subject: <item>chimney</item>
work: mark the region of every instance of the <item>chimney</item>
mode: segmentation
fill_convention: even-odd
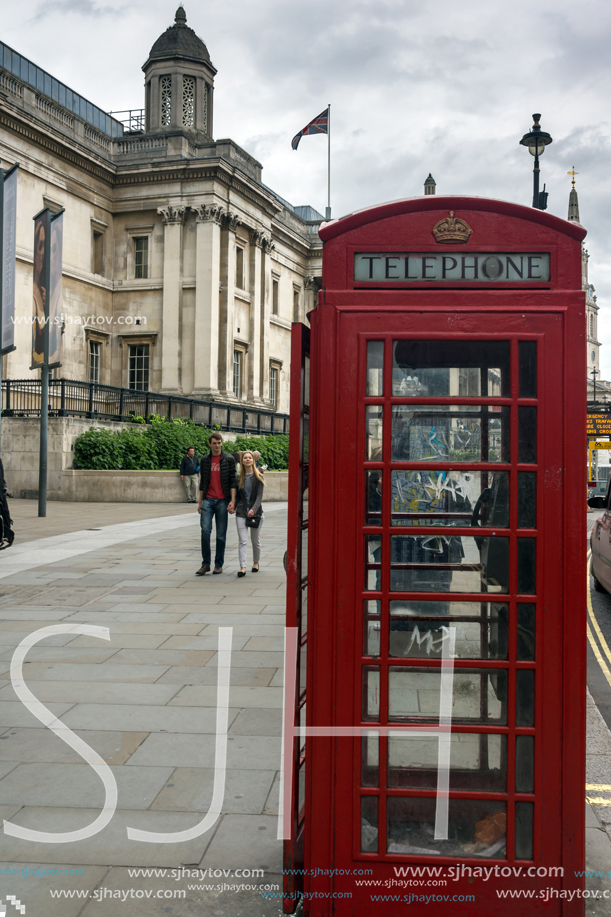
[[[430,173],[429,174],[424,184],[424,195],[433,195],[437,192],[435,190],[436,188],[436,183],[434,179]]]

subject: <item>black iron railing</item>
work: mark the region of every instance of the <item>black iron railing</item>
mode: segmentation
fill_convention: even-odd
[[[128,421],[136,417],[149,421],[152,414],[169,419],[190,419],[197,424],[233,432],[264,434],[284,434],[289,432],[289,415],[231,404],[115,387],[67,379],[51,379],[49,383],[49,416],[73,416],[103,420]],[[41,380],[2,380],[2,416],[39,416],[41,400]]]

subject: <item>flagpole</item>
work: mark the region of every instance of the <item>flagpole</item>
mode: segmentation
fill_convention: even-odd
[[[331,116],[330,112],[331,106],[329,102],[328,107],[328,131],[327,129],[328,137],[328,204],[326,210],[325,218],[327,221],[331,219],[331,208],[330,185],[331,152],[330,145],[330,134]]]

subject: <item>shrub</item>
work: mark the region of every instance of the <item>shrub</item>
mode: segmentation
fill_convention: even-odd
[[[74,447],[74,467],[81,469],[104,470],[120,469],[131,470],[177,470],[189,446],[193,446],[197,456],[201,457],[209,452],[208,439],[212,431],[205,427],[196,425],[189,419],[176,419],[171,421],[151,414],[150,423],[146,427],[134,426],[119,432],[114,432],[104,428],[91,428],[76,439]],[[261,453],[260,464],[266,464],[270,470],[282,470],[288,468],[288,435],[247,437],[238,435],[234,440],[224,440],[223,450],[228,453],[244,449],[257,450]]]

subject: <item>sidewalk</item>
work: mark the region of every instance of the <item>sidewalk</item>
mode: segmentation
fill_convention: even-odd
[[[96,835],[76,843],[37,843],[0,833],[0,897],[14,895],[27,906],[27,917],[214,917],[280,917],[280,904],[263,900],[257,886],[281,884],[281,843],[276,839],[280,745],[285,577],[282,562],[286,539],[286,504],[266,505],[261,571],[238,580],[235,526],[230,523],[224,575],[194,577],[200,561],[198,517],[193,507],[164,503],[153,518],[150,505],[94,504],[49,504],[49,517],[38,522],[32,501],[10,501],[18,532],[31,538],[40,523],[40,536],[0,554],[0,817],[37,831],[64,832],[87,826],[98,816],[105,800],[102,782],[82,758],[36,719],[16,697],[7,673],[14,648],[28,633],[56,623],[104,625],[110,629],[111,641],[70,633],[50,637],[29,650],[24,669],[26,683],[35,696],[104,758],[118,783],[118,807],[109,825]],[[208,811],[212,795],[216,694],[217,626],[233,626],[227,779],[221,816],[211,830],[188,842],[156,844],[128,839],[126,828],[163,832],[186,830],[199,823]],[[592,700],[588,698],[588,783],[600,786],[596,808],[586,805],[587,869],[611,874],[611,796],[611,735]],[[611,915],[611,898],[586,901],[586,915]],[[227,870],[227,876],[191,876],[181,868]],[[611,889],[611,877],[587,879],[589,889]],[[137,867],[169,870],[165,876],[129,875]],[[82,893],[82,897],[52,898],[48,890]],[[27,876],[1,874],[7,868],[33,871]],[[259,876],[235,876],[235,870],[263,870]],[[114,896],[89,900],[88,892]],[[221,882],[242,890],[218,890]],[[148,892],[169,897],[137,898]],[[168,896],[184,891],[183,900]]]

